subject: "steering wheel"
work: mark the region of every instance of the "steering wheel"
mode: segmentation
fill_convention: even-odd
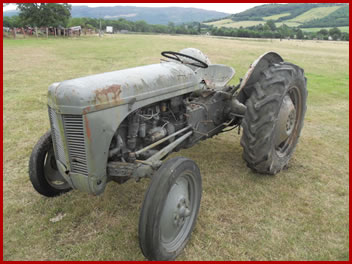
[[[188,64],[193,66],[202,68],[206,68],[209,66],[206,63],[198,59],[188,55],[182,53],[170,51],[164,51],[160,54],[163,56],[170,59],[178,61],[182,63]],[[197,63],[192,63],[184,62],[178,57],[184,57],[192,60],[196,62]]]

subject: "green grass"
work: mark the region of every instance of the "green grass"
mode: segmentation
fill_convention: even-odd
[[[225,19],[223,20],[216,21],[214,22],[206,23],[204,24],[212,25],[216,27],[221,27],[238,28],[242,27],[244,28],[254,26],[261,24],[265,25],[266,21],[237,21],[235,22],[230,19]],[[285,24],[290,27],[297,27],[301,25],[301,23],[292,21],[284,21],[282,22],[277,22],[274,24],[278,27],[284,24]]]
[[[315,19],[319,19],[327,16],[338,9],[342,7],[340,6],[332,6],[328,7],[319,7],[313,8],[296,17],[291,19],[292,20],[287,20],[289,21],[302,23],[310,21]]]
[[[210,25],[211,25],[215,26],[220,27],[226,24],[232,23],[234,21],[231,19],[221,19],[223,20],[219,20],[212,22],[205,23],[205,24]]]
[[[284,24],[290,27],[297,27],[301,25],[305,22],[310,21],[314,19],[319,19],[327,16],[342,6],[331,6],[329,7],[319,7],[313,8],[306,12],[294,18],[275,23],[276,26],[278,27]],[[220,20],[213,22],[207,23],[205,24],[212,25],[218,27],[227,27],[236,28],[245,27],[243,28],[254,26],[261,24],[265,24],[266,20],[276,20],[282,17],[290,15],[290,13],[283,13],[281,14],[273,15],[271,16],[263,17],[264,21],[238,21],[234,22],[230,19],[226,19]],[[340,27],[345,30],[346,27]],[[342,32],[347,32],[346,30]],[[304,30],[307,31],[309,30]]]
[[[313,32],[317,32],[321,30],[322,29],[330,30],[333,27],[322,27],[318,28],[302,28],[301,27],[302,31]],[[348,34],[349,30],[349,26],[344,26],[346,27],[337,27],[339,28],[341,32],[347,32]]]
[[[223,19],[225,20],[220,20],[215,22],[207,23],[206,24],[212,25],[217,27],[221,27],[238,28],[242,27],[244,28],[254,26],[261,24],[265,24],[265,21],[236,21],[236,22],[229,19]]]
[[[302,24],[297,22],[291,21],[282,21],[284,22],[279,22],[275,23],[276,27],[279,27],[284,24],[290,27],[297,27],[301,25]]]
[[[282,17],[288,16],[291,14],[289,13],[284,13],[280,14],[270,16],[264,17],[262,18],[265,20],[276,20]]]
[[[144,260],[138,245],[138,218],[143,197],[149,181],[145,179],[138,183],[131,181],[121,185],[109,183],[105,192],[97,197],[76,191],[52,199],[44,198],[35,192],[28,179],[28,161],[32,148],[40,136],[49,129],[46,101],[47,88],[51,83],[82,76],[159,62],[160,52],[164,50],[179,50],[186,47],[200,48],[215,63],[230,65],[236,69],[236,75],[231,83],[236,84],[257,57],[266,51],[276,51],[286,60],[304,67],[308,81],[308,105],[304,128],[295,153],[287,169],[275,176],[257,175],[247,168],[241,157],[240,135],[233,131],[202,142],[190,149],[180,151],[171,156],[183,155],[192,159],[199,165],[203,179],[203,194],[198,220],[190,241],[178,260],[349,260],[349,166],[349,120],[349,62],[348,43],[284,40],[262,41],[194,36],[136,35],[116,35],[100,39],[95,37],[71,39],[7,39],[3,40],[4,68],[4,149],[3,192],[4,196],[3,251],[5,260]],[[53,223],[49,220],[60,214],[64,215],[61,221]]]

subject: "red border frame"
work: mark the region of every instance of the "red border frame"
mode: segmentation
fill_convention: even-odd
[[[1,77],[2,85],[0,91],[1,119],[0,131],[1,139],[1,149],[3,150],[3,85],[3,73]],[[337,1],[329,1],[325,0],[321,1],[302,1],[286,0],[284,3],[334,3],[351,3],[347,0]],[[201,1],[199,0],[187,2],[183,0],[167,1],[170,3],[214,3],[214,1]],[[166,1],[134,1],[129,0],[125,1],[120,1],[126,3],[163,3]],[[3,258],[3,228],[1,230],[1,238],[2,236],[0,254],[1,258],[0,262],[10,262],[10,261],[4,261]],[[249,1],[242,1],[238,2],[230,1],[225,1],[221,1],[216,4],[227,3],[253,3]],[[258,0],[254,3],[283,3],[284,2],[279,1],[272,1]],[[1,189],[1,207],[3,208],[3,179],[0,183]],[[0,168],[3,173],[3,151],[2,151],[0,155]],[[91,1],[70,1],[70,3],[95,3],[98,1]],[[349,137],[351,137],[350,125],[352,120],[351,114],[349,116]],[[3,72],[3,42],[1,42],[2,51],[1,55],[2,61],[2,74]],[[2,226],[3,227],[3,211],[2,209],[0,213]],[[59,1],[48,0],[50,1],[37,1],[43,3],[52,2],[54,3]],[[351,210],[351,194],[349,194],[349,207]],[[254,261],[254,263],[267,263],[270,261]],[[104,1],[104,3],[114,3],[118,4],[119,2],[111,1]],[[349,228],[349,241],[351,242],[351,233],[351,228]],[[352,166],[350,159],[349,158],[349,171],[351,170]],[[96,263],[96,261],[82,261],[85,263]],[[324,263],[328,261],[313,261],[314,263]],[[352,80],[349,78],[349,87],[352,87]],[[349,260],[351,255],[351,247],[349,244]],[[29,261],[26,263],[38,263],[41,261]],[[120,262],[133,263],[138,261],[122,261]],[[338,261],[341,263],[350,263],[350,259],[349,261]],[[63,261],[49,261],[52,263],[60,263]],[[352,144],[351,140],[349,140],[349,149],[351,148]],[[103,263],[114,263],[117,261],[107,261]],[[34,1],[20,1],[24,3],[30,3]],[[349,105],[349,113],[351,113],[352,109],[351,105]],[[352,69],[349,67],[349,75],[351,76]],[[351,191],[351,180],[349,180],[349,188]],[[15,2],[9,1],[3,1],[10,4]],[[312,263],[307,261],[301,261],[301,263]],[[351,25],[352,19],[350,14],[349,19]],[[12,264],[21,261],[11,261]],[[1,22],[3,22],[3,15],[1,18]],[[349,44],[349,51],[351,47],[351,44]],[[74,261],[66,261],[69,262],[76,262]],[[349,90],[349,96],[350,94],[350,88]],[[348,157],[350,158],[350,152]],[[191,260],[186,262],[192,262]],[[46,262],[50,263],[48,261],[43,261]]]

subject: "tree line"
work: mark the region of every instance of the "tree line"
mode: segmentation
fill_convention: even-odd
[[[310,39],[331,40],[329,39],[349,41],[349,33],[345,32],[341,32],[341,30],[335,27],[329,30],[323,29],[317,32],[306,32],[299,28],[291,27],[284,24],[279,27],[276,27],[275,22],[269,19],[265,24],[260,24],[255,26],[244,28],[235,28],[219,27],[209,26],[209,30],[212,35],[223,36],[239,37],[250,38],[267,38],[288,39],[286,38],[295,39]]]

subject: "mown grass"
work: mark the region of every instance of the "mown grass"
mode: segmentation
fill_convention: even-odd
[[[314,19],[319,19],[327,16],[341,7],[342,6],[333,6],[329,7],[320,7],[314,8],[294,18],[275,23],[276,27],[279,27],[284,24],[290,27],[297,27],[301,25],[305,22],[310,21]],[[245,27],[243,28],[254,26],[261,24],[265,24],[267,20],[276,20],[283,16],[287,16],[291,13],[283,13],[281,14],[263,17],[264,21],[233,21],[230,19],[225,19],[207,23],[204,24],[211,25],[218,27],[223,27],[236,28]],[[316,32],[324,28],[301,28],[303,31],[310,32]],[[343,32],[349,32],[349,26],[345,27],[337,27]],[[329,28],[325,28],[329,30],[331,27]]]
[[[320,27],[318,28],[302,28],[301,27],[302,31],[313,32],[317,32],[321,30],[321,29],[325,29],[329,31],[332,27]],[[342,32],[347,32],[348,34],[349,30],[349,26],[345,26],[343,27],[336,27]]]
[[[211,22],[205,23],[205,24],[209,25],[218,26],[222,26],[224,24],[231,23],[234,21],[231,19],[221,19],[223,20],[219,20]]]
[[[265,21],[254,21],[250,20],[246,21],[233,21],[230,19],[226,19],[217,21],[213,22],[207,23],[204,24],[212,25],[216,27],[220,27],[237,28],[243,27],[244,28],[254,26],[256,26],[260,24],[264,25],[267,22]],[[284,24],[285,24],[290,27],[296,27],[300,25],[301,25],[301,23],[292,21],[282,21],[284,22],[279,22],[275,23],[276,27],[278,27]]]
[[[292,13],[283,13],[281,14],[273,15],[271,16],[263,17],[264,20],[276,20],[282,17],[288,16]]]
[[[35,192],[28,179],[28,161],[32,148],[38,139],[49,127],[46,102],[47,87],[51,83],[81,76],[158,62],[162,50],[179,50],[186,47],[198,48],[208,55],[212,62],[226,64],[235,68],[237,73],[232,83],[236,84],[253,61],[264,52],[272,50],[280,53],[285,60],[295,63],[304,68],[308,81],[309,97],[305,125],[297,148],[288,169],[275,176],[264,176],[253,173],[246,166],[241,157],[242,151],[236,131],[225,133],[200,143],[192,148],[174,154],[188,157],[196,161],[200,168],[203,179],[203,194],[198,221],[189,243],[178,260],[349,260],[349,189],[348,146],[349,66],[348,43],[338,42],[289,41],[262,41],[190,36],[142,35],[116,35],[111,37],[66,39],[7,39],[3,41],[4,65],[4,168],[3,175],[4,209],[4,260],[144,260],[138,245],[138,217],[144,194],[149,181],[145,179],[138,183],[131,181],[123,185],[110,183],[104,193],[97,197],[76,191],[52,199],[44,198]],[[49,219],[63,214],[62,220],[54,223]]]
[[[328,7],[319,7],[313,8],[296,17],[291,19],[292,20],[286,20],[289,21],[302,23],[307,22],[315,19],[319,19],[327,16],[338,9],[342,7],[340,6],[332,6]]]
[[[254,26],[261,24],[265,24],[265,21],[254,21],[250,20],[246,21],[233,21],[230,19],[223,19],[225,20],[215,21],[216,22],[204,23],[207,24],[212,25],[217,27],[221,27],[238,28],[242,27],[244,28]]]

